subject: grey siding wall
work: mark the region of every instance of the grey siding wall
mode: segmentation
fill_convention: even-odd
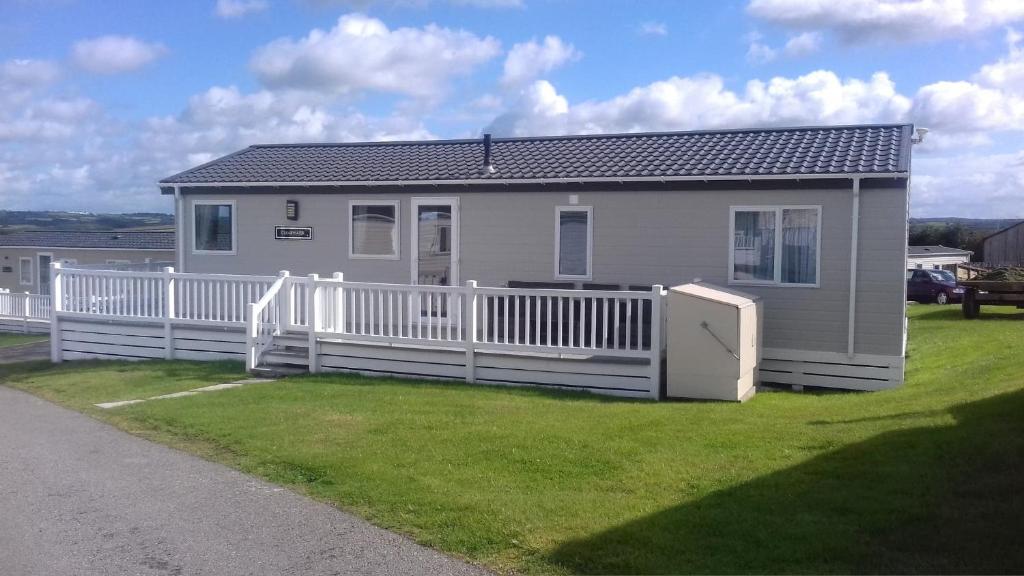
[[[984,240],[983,256],[986,263],[998,265],[1024,265],[1024,225],[1016,225],[992,236]]]
[[[845,352],[847,347],[852,192],[848,190],[716,191],[666,192],[578,192],[578,205],[594,207],[593,283],[677,285],[698,278],[724,285],[728,280],[730,205],[821,205],[822,211],[820,288],[742,286],[738,289],[762,296],[765,302],[765,347]],[[295,274],[345,272],[346,279],[406,283],[412,279],[410,198],[430,195],[429,190],[399,194],[218,194],[214,189],[202,199],[235,199],[238,213],[237,256],[191,255],[191,194],[186,196],[186,250],[184,264],[186,271],[270,274],[285,268]],[[468,192],[459,194],[461,250],[459,283],[473,278],[483,285],[503,285],[510,280],[554,281],[556,207],[570,204],[570,193],[537,191],[524,193]],[[907,191],[889,189],[862,191],[856,346],[857,353],[901,355],[904,323]],[[377,198],[400,201],[400,260],[353,260],[348,258],[348,200]],[[277,241],[272,238],[274,225],[314,226],[314,241]],[[287,222],[284,217],[285,199],[300,200],[300,222]]]
[[[38,293],[38,261],[37,254],[42,253],[52,254],[54,262],[73,258],[80,264],[102,264],[108,260],[125,260],[135,263],[143,263],[148,257],[151,261],[172,262],[176,261],[174,251],[152,250],[111,250],[52,248],[10,248],[0,247],[0,288],[8,289],[14,292],[25,292]],[[30,257],[32,261],[32,285],[20,285],[19,261],[21,257]],[[3,272],[4,267],[10,267],[12,272]]]

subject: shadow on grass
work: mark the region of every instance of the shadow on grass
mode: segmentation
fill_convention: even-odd
[[[1002,306],[983,306],[981,307],[980,317],[971,321],[1002,320],[1024,321],[1024,311],[1020,311],[1014,307]],[[958,304],[954,306],[936,306],[934,310],[930,310],[916,314],[914,318],[918,320],[954,320],[959,319],[968,320],[963,317],[961,308]],[[1001,310],[998,313],[993,311],[997,309]]]
[[[732,488],[716,492],[696,501],[658,512],[586,538],[561,544],[550,556],[550,560],[578,573],[804,573],[815,572],[960,573],[1018,573],[1024,570],[1024,547],[1018,542],[1024,519],[1024,390],[959,406],[950,411],[956,420],[955,425],[891,431]]]

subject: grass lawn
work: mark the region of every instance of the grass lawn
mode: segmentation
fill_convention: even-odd
[[[308,376],[185,398],[151,402],[103,412],[90,404],[238,377],[237,365],[176,363],[28,365],[0,368],[0,381],[71,406],[125,428],[226,463],[331,502],[434,547],[504,572],[555,573],[1024,572],[1024,547],[1019,543],[1024,517],[1024,312],[986,308],[981,320],[961,320],[958,307],[911,306],[910,349],[905,387],[880,393],[762,393],[746,404],[628,402],[578,394],[340,376]]]
[[[21,334],[0,332],[0,348],[3,348],[44,341],[48,340],[48,335],[30,334]]]

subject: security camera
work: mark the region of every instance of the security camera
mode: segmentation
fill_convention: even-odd
[[[912,138],[912,143],[917,144],[921,143],[924,139],[925,135],[929,132],[928,128],[921,127],[915,130],[916,134],[916,138]]]

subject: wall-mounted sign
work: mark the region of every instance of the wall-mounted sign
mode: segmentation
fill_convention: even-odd
[[[275,226],[275,239],[280,240],[312,240],[313,236],[313,227],[308,227]]]

